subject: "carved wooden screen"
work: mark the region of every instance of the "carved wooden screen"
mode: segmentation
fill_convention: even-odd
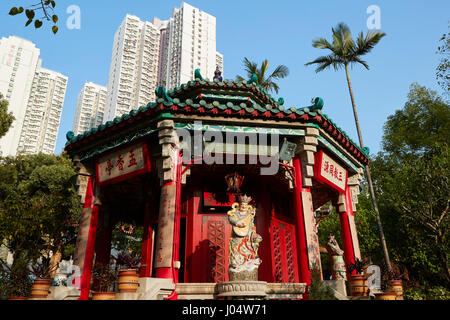
[[[272,266],[274,282],[281,283],[293,283],[298,282],[298,272],[297,253],[295,231],[294,225],[272,218],[270,222],[270,238],[271,248]]]
[[[231,232],[231,226],[228,222],[226,215],[204,215],[202,221],[202,239],[207,243],[204,247],[204,265],[205,269],[201,271],[204,272],[204,277],[202,277],[204,282],[221,282],[228,281],[228,267],[229,263],[228,259],[229,251],[229,243]]]

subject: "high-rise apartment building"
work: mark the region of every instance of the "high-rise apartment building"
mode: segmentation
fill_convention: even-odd
[[[158,74],[160,32],[152,23],[141,21],[138,17],[127,14],[121,25],[115,34],[113,48],[109,77],[104,121],[112,120],[116,117],[128,112],[133,109],[146,104],[150,101],[154,101]]]
[[[30,41],[14,36],[9,37],[0,39],[0,91],[5,99],[9,101],[8,111],[14,115],[15,119],[5,136],[0,139],[0,154],[3,156],[16,156],[17,150],[22,131],[22,127],[25,117],[31,90],[38,65],[40,50]]]
[[[107,91],[106,87],[90,82],[86,82],[78,96],[76,112],[72,130],[76,135],[84,133],[86,131],[98,126],[103,122]]]
[[[213,79],[215,68],[216,70],[216,18],[209,14],[183,2],[180,8],[175,8],[169,21],[169,36],[168,59],[166,80],[167,88],[172,89],[193,79],[195,70],[200,69],[201,74],[206,78]]]
[[[41,152],[47,154],[53,154],[55,150],[64,102],[68,81],[68,77],[61,74],[61,73],[46,69],[41,67],[41,61],[39,60],[37,69],[34,78],[22,127],[21,134],[17,151],[22,154],[35,154]]]
[[[195,70],[200,69],[201,74],[206,78],[213,79],[218,60],[223,68],[223,56],[216,51],[216,18],[211,15],[183,2],[180,8],[173,9],[171,18],[167,20],[161,20],[155,17],[152,22],[144,22],[135,16],[127,15],[115,35],[114,40],[110,70],[104,122],[112,120],[116,117],[147,104],[155,99],[154,90],[160,86],[164,86],[169,90],[174,88],[193,79]]]

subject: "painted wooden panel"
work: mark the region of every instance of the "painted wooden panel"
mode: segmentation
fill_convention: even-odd
[[[282,221],[271,217],[270,225],[271,259],[274,283],[293,283],[298,282],[298,272],[297,253],[295,233],[295,229],[294,225]]]

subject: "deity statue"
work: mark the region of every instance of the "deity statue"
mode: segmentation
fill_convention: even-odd
[[[220,71],[219,66],[216,66],[216,69],[214,73],[214,78],[212,79],[216,80],[217,79],[218,81],[222,81],[223,79],[221,74],[223,73]]]
[[[330,259],[332,270],[332,280],[346,280],[346,269],[344,260],[343,256],[344,250],[340,249],[339,245],[335,239],[335,235],[330,235],[328,238],[327,249]]]
[[[255,210],[250,204],[252,198],[246,195],[239,195],[238,202],[232,205],[232,210],[228,211],[228,219],[233,227],[232,235],[230,239],[229,262],[229,275],[230,281],[239,280],[252,280],[257,281],[258,273],[258,268],[262,261],[258,256],[258,250],[262,237],[256,233],[256,228],[254,224]]]

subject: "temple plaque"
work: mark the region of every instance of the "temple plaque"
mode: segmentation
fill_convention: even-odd
[[[340,192],[345,194],[345,190],[347,183],[348,175],[348,171],[336,161],[321,150],[317,153],[315,157],[314,176],[315,179],[330,186]]]
[[[106,184],[115,183],[150,171],[150,163],[146,144],[142,142],[134,145],[111,152],[104,156],[98,159],[96,164],[97,180],[98,185],[101,186]]]

